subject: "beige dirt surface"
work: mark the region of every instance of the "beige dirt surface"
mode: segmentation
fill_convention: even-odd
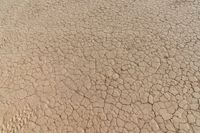
[[[200,133],[200,0],[0,0],[0,133]]]

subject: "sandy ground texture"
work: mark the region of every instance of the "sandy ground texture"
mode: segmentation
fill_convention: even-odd
[[[200,133],[200,0],[0,0],[0,133]]]

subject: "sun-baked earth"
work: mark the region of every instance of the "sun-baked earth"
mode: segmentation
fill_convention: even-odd
[[[0,133],[200,133],[200,0],[0,0]]]

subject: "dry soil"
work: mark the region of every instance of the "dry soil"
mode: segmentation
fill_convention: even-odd
[[[0,133],[200,133],[200,0],[0,0]]]

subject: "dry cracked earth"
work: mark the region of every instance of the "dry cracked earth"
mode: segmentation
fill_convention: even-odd
[[[0,133],[200,133],[200,0],[0,0]]]

